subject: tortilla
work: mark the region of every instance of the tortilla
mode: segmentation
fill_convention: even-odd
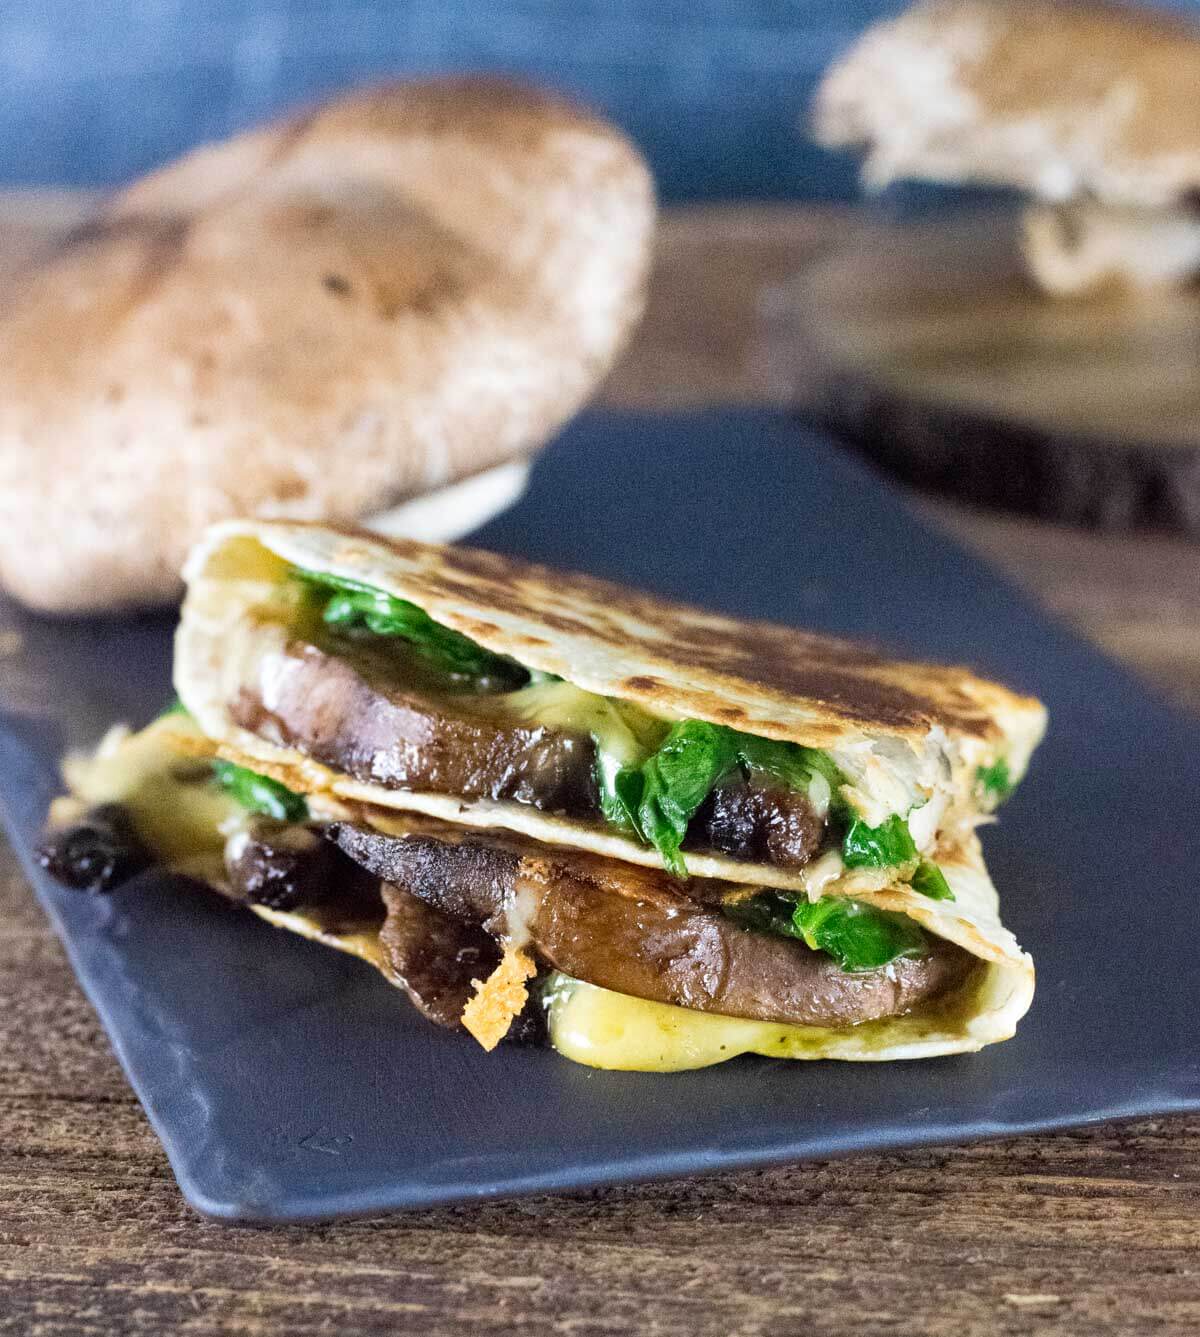
[[[1033,998],[1034,965],[1004,925],[973,827],[983,818],[973,795],[976,769],[1003,757],[1017,781],[1046,725],[1043,706],[967,670],[893,660],[856,644],[761,622],[739,621],[607,584],[468,549],[439,547],[296,523],[241,521],[218,526],[194,551],[184,574],[189,587],[176,644],[176,688],[214,751],[231,759],[395,835],[425,817],[572,846],[621,861],[658,867],[658,852],[610,829],[546,813],[527,805],[390,789],[357,781],[237,726],[228,707],[237,685],[239,643],[278,613],[279,592],[295,567],[357,581],[416,604],[432,617],[493,651],[600,695],[626,700],[669,718],[693,718],[828,751],[851,781],[844,793],[864,814],[895,809],[897,794],[939,808],[942,822],[924,838],[955,895],[952,900],[934,900],[898,879],[894,869],[808,866],[791,870],[708,854],[687,854],[691,875],[857,900],[905,915],[984,962],[969,996],[947,1007],[841,1030],[789,1027],[780,1051],[792,1056],[884,1059],[970,1051],[1009,1037]],[[763,1033],[753,1032],[747,1047],[762,1053]]]
[[[984,963],[960,992],[903,1015],[843,1028],[800,1026],[727,1017],[637,1000],[571,981],[573,997],[551,998],[551,1036],[560,1050],[573,1060],[601,1067],[664,1071],[710,1065],[746,1052],[805,1060],[889,1061],[974,1052],[1012,1037],[1031,1004],[1035,987],[1034,964],[999,921],[997,897],[976,842],[957,865],[942,864],[957,899],[953,902],[929,902],[908,887],[860,894],[856,898],[909,915],[932,933],[955,942]],[[328,927],[319,914],[301,909],[284,912],[252,905],[252,910],[270,923],[364,959],[388,976],[375,931],[349,925],[344,933]],[[599,1003],[610,1017],[620,1009],[627,1022],[654,1030],[652,1035],[627,1037],[623,1059],[604,1053],[594,1037],[584,1044],[581,999],[592,1008]],[[403,830],[406,819],[390,815],[380,824],[393,831]],[[654,1063],[629,1057],[630,1053],[654,1054]],[[371,824],[371,814],[360,811],[356,817]],[[706,1043],[709,1035],[719,1033],[719,1043]],[[557,1009],[562,1020],[561,1030],[555,1026]]]
[[[851,778],[865,812],[897,793],[967,795],[976,769],[1004,755],[1014,782],[1020,779],[1045,728],[1042,705],[967,670],[891,659],[859,644],[758,621],[739,620],[639,593],[587,576],[573,575],[475,550],[380,538],[348,529],[276,521],[234,521],[213,527],[191,554],[184,573],[188,589],[176,645],[176,688],[210,737],[261,761],[292,765],[296,758],[235,726],[223,699],[232,643],[257,621],[291,566],[364,583],[415,604],[434,618],[491,650],[603,696],[627,700],[665,718],[696,718],[764,737],[828,750]],[[409,796],[382,791],[358,795],[391,806],[408,806]]]

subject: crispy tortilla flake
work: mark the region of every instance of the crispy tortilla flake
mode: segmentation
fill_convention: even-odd
[[[536,975],[536,965],[524,949],[509,947],[505,952],[499,964],[486,981],[473,981],[477,991],[464,1008],[461,1019],[463,1026],[485,1050],[491,1051],[498,1045],[526,1004],[528,997],[526,981]]]

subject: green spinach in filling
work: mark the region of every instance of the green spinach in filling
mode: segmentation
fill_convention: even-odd
[[[878,969],[901,957],[921,957],[928,953],[928,940],[922,929],[903,915],[882,911],[864,903],[839,897],[825,897],[811,903],[801,894],[794,895],[776,891],[767,891],[726,907],[726,913],[747,928],[799,938],[811,949],[823,951],[835,959],[843,971],[852,972]]]
[[[1006,758],[1001,757],[989,766],[980,766],[976,773],[976,782],[982,791],[985,799],[992,806],[997,806],[1011,795],[1015,787]]]
[[[611,826],[657,849],[668,872],[681,878],[689,875],[682,849],[690,823],[715,786],[739,771],[747,778],[757,773],[807,795],[818,812],[827,813],[846,868],[913,868],[907,879],[914,889],[932,899],[953,899],[953,892],[935,863],[921,859],[905,818],[897,813],[875,828],[867,825],[839,798],[844,779],[828,753],[789,742],[771,740],[700,720],[686,719],[672,724],[656,747],[646,749],[639,762],[605,753],[605,738],[594,732],[602,815]],[[555,676],[531,671],[507,656],[496,654],[433,619],[416,605],[359,582],[312,571],[295,569],[324,625],[337,635],[399,638],[414,650],[426,668],[443,676],[449,686],[481,692],[516,692],[534,682],[556,681]],[[812,948],[829,952],[848,970],[868,969],[923,950],[924,935],[910,920],[841,898],[792,898],[772,892],[748,900],[734,913],[748,925],[801,938]],[[977,777],[987,792],[1001,798],[1011,789],[1006,763],[1000,761]],[[247,780],[237,788],[260,803],[271,799]]]
[[[292,791],[283,784],[237,764],[217,759],[213,764],[213,774],[217,784],[229,793],[231,797],[247,810],[285,822],[302,822],[308,819],[308,806],[304,797]]]
[[[428,668],[445,675],[454,686],[468,686],[485,691],[509,691],[530,683],[532,674],[509,657],[494,654],[467,637],[433,620],[415,604],[351,580],[296,568],[294,575],[309,587],[325,626],[344,635],[365,632],[375,636],[400,638],[413,648]]]
[[[211,762],[212,780],[241,806],[252,812],[270,817],[283,822],[302,822],[308,819],[309,811],[306,799],[280,782],[224,759],[215,759]],[[179,715],[191,719],[191,713],[177,695],[160,714],[159,719]]]
[[[764,739],[703,721],[691,719],[675,723],[659,747],[639,767],[599,768],[602,810],[608,821],[656,848],[662,856],[666,868],[677,877],[688,876],[681,849],[690,821],[715,786],[738,769],[747,774],[759,771],[794,789],[806,792],[819,812],[828,810],[834,786],[841,782],[835,766],[825,753],[794,744]]]

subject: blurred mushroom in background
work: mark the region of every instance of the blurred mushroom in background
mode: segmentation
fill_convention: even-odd
[[[1010,186],[1034,198],[1023,214],[1023,253],[1035,281],[1049,293],[1070,294],[1114,284],[1138,291],[1189,282],[1200,268],[1200,28],[1184,20],[1127,4],[1044,0],[923,0],[897,19],[873,25],[827,73],[813,103],[813,132],[826,147],[864,147],[863,182],[876,190],[900,179]]]
[[[641,314],[655,217],[653,180],[637,149],[615,127],[561,98],[495,79],[459,78],[389,85],[355,93],[190,153],[114,195],[93,219],[31,265],[7,288],[0,323],[0,585],[34,608],[78,612],[163,604],[178,595],[182,557],[207,525],[228,517],[265,516],[352,523],[387,512],[381,527],[425,539],[457,537],[519,494],[526,461],[585,401],[611,366]]]

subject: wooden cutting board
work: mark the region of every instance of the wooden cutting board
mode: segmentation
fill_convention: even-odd
[[[774,381],[805,409],[911,483],[975,502],[1105,528],[1166,527],[1200,538],[1200,288],[1134,296],[1113,292],[1090,298],[1049,298],[1025,277],[1017,250],[1016,214],[1007,209],[910,224],[863,222],[772,295],[766,311]]]

